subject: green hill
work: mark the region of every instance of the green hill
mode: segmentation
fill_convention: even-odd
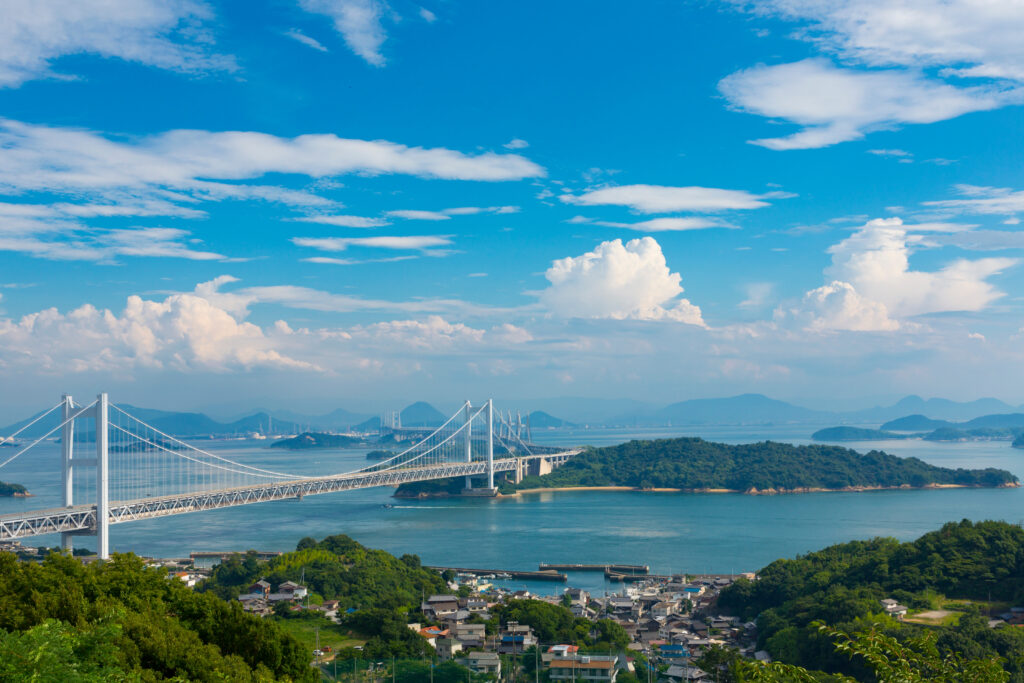
[[[28,493],[27,489],[23,486],[19,484],[11,483],[0,481],[0,497],[24,496],[29,494]]]
[[[976,523],[964,520],[905,543],[889,538],[844,543],[792,559],[779,559],[758,572],[756,581],[741,579],[721,592],[718,605],[744,618],[757,618],[758,647],[765,649],[777,660],[820,670],[853,674],[857,680],[876,680],[833,648],[814,623],[818,619],[849,632],[861,632],[873,627],[904,642],[928,632],[943,656],[953,653],[973,659],[1000,655],[1012,681],[1024,680],[1024,630],[1010,627],[989,628],[987,612],[997,605],[1024,605],[1024,530],[1010,523],[989,521]],[[919,626],[885,615],[881,603],[882,599],[894,599],[914,611],[942,608],[956,617],[947,623]],[[928,678],[906,678],[897,680],[932,680]]]
[[[235,681],[256,683],[270,680],[319,681],[321,676],[309,666],[310,654],[273,622],[244,613],[239,603],[228,603],[210,594],[195,593],[178,580],[169,580],[165,569],[147,568],[142,559],[131,555],[115,555],[110,561],[85,564],[67,555],[51,554],[43,563],[19,562],[12,553],[0,553],[0,680],[9,681]]]
[[[974,470],[941,468],[914,458],[900,458],[876,450],[863,454],[837,446],[796,446],[773,442],[733,445],[709,442],[696,438],[677,438],[651,441],[632,441],[616,446],[588,449],[550,474],[527,477],[517,486],[506,485],[505,490],[557,487],[624,486],[641,489],[670,488],[686,490],[723,489],[738,491],[778,491],[883,487],[923,487],[931,485],[953,485],[989,487],[1018,485],[1017,477],[1006,471],[995,469]]]

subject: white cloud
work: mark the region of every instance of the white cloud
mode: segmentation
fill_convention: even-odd
[[[423,19],[429,23],[435,22],[437,18],[435,13],[424,7],[420,7],[419,14]]]
[[[527,141],[517,138],[515,138],[502,146],[508,149],[523,149],[529,147],[529,143]]]
[[[288,139],[257,132],[178,130],[126,141],[112,139],[88,130],[51,127],[0,119],[0,191],[105,192],[151,192],[157,199],[182,201],[182,197],[165,190],[189,191],[191,199],[256,198],[300,204],[323,204],[325,200],[306,193],[274,187],[241,185],[234,182],[276,173],[322,178],[351,173],[368,175],[405,174],[437,179],[496,181],[535,177],[545,174],[539,166],[519,155],[487,153],[471,156],[450,149],[412,147],[381,140],[372,141],[341,138],[331,134],[310,134]]]
[[[774,194],[759,196],[743,191],[693,186],[687,187],[676,187],[638,184],[608,187],[587,192],[580,195],[564,194],[560,196],[561,201],[568,204],[589,206],[604,205],[626,206],[644,213],[662,213],[683,211],[692,212],[712,212],[716,211],[761,208],[769,205],[764,199],[782,195]]]
[[[980,311],[1004,294],[988,282],[988,278],[1016,264],[1017,259],[989,258],[975,260],[959,259],[934,272],[910,270],[911,244],[919,241],[908,235],[909,226],[904,226],[899,218],[872,220],[852,235],[829,249],[833,264],[826,269],[826,278],[851,284],[859,296],[884,304],[890,314],[899,317],[949,311]]]
[[[114,262],[118,256],[178,258],[190,260],[227,260],[225,256],[213,252],[197,250],[187,231],[170,228],[145,228],[102,230],[85,229],[84,227],[65,223],[60,226],[64,229],[58,234],[54,234],[53,224],[41,224],[36,232],[31,225],[22,225],[19,231],[10,231],[10,224],[0,229],[0,251],[11,251],[52,260]]]
[[[520,207],[513,206],[475,207],[469,206],[444,209],[438,211],[426,210],[394,210],[385,212],[386,216],[410,220],[419,220],[434,221],[449,220],[452,216],[473,215],[484,213],[503,214],[519,213]]]
[[[892,331],[900,328],[899,322],[890,318],[885,304],[867,299],[859,295],[850,283],[834,281],[829,284],[807,292],[803,298],[801,314],[810,318],[807,322],[807,329],[814,331],[836,330],[845,331]]]
[[[774,295],[775,291],[775,284],[770,282],[757,282],[747,284],[744,289],[747,297],[737,305],[742,308],[747,308],[756,309],[765,306]]]
[[[36,0],[21,2],[4,2],[0,24],[0,86],[17,86],[30,79],[63,77],[51,65],[62,56],[85,54],[118,59],[181,72],[196,73],[212,70],[233,71],[236,67],[233,58],[210,52],[211,35],[205,26],[214,16],[210,6],[199,0]]]
[[[352,215],[318,215],[296,218],[295,221],[330,225],[342,227],[363,228],[370,228],[391,225],[385,219]]]
[[[331,18],[337,31],[341,34],[351,50],[370,64],[379,67],[385,65],[385,59],[381,53],[380,49],[387,36],[383,26],[382,21],[388,9],[386,4],[378,0],[299,0],[300,6],[307,12],[325,15]]]
[[[680,275],[669,270],[660,246],[653,238],[644,237],[624,243],[620,240],[602,242],[592,251],[579,256],[556,260],[545,273],[550,285],[540,293],[540,301],[554,315],[567,318],[598,318],[675,321],[705,327],[699,308],[680,296],[683,292]]]
[[[911,153],[901,149],[872,149],[867,152],[877,156],[882,156],[899,157],[904,158],[913,156]]]
[[[968,198],[960,199],[923,202],[924,205],[954,212],[979,215],[986,215],[991,214],[1012,216],[1018,213],[1024,213],[1024,191],[1015,191],[1009,188],[1002,188],[967,185],[956,185],[957,192]]]
[[[147,301],[138,296],[130,296],[121,314],[85,305],[67,313],[51,308],[24,316],[16,320],[0,318],[0,365],[11,367],[25,365],[37,372],[56,373],[99,371],[127,372],[137,367],[180,370],[223,371],[261,367],[283,368],[293,370],[314,370],[316,366],[279,353],[260,327],[239,320],[204,298],[191,294],[174,294],[161,301]]]
[[[594,224],[607,227],[623,228],[636,231],[647,232],[680,231],[726,227],[734,227],[727,223],[713,219],[693,217],[663,217],[634,223],[629,223],[602,221],[594,221]]]
[[[452,244],[451,236],[436,235],[434,236],[379,236],[363,238],[307,238],[301,237],[293,238],[292,242],[299,246],[334,252],[347,250],[350,246],[399,250],[428,250],[433,248],[447,246]]]
[[[868,132],[911,124],[931,123],[957,117],[966,113],[993,109],[1022,100],[1022,91],[989,86],[955,87],[929,79],[917,73],[899,70],[868,71],[840,68],[820,59],[809,59],[798,62],[771,66],[759,65],[730,75],[719,82],[719,89],[733,107],[741,111],[790,122],[803,127],[800,131],[784,137],[758,139],[749,142],[775,150],[818,148],[861,138]]]
[[[948,67],[950,76],[983,77],[1024,81],[1024,42],[1019,38],[1024,32],[1024,6],[1017,0],[901,0],[897,3],[890,0],[758,0],[742,5],[800,23],[806,27],[798,34],[847,59],[878,66]]]
[[[291,29],[285,33],[285,35],[313,49],[323,52],[328,52],[328,50],[322,43],[311,37],[306,35],[297,29]]]

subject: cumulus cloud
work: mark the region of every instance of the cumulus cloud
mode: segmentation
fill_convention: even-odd
[[[561,201],[568,204],[589,206],[606,205],[626,206],[643,213],[692,212],[709,212],[761,208],[769,205],[764,199],[787,195],[774,193],[759,196],[743,191],[693,186],[687,187],[677,187],[638,184],[602,188],[578,195],[564,194],[559,197]]]
[[[54,69],[53,62],[65,55],[91,54],[106,58],[115,58],[155,67],[190,73],[214,70],[233,71],[236,66],[233,58],[210,52],[211,35],[206,26],[214,15],[208,4],[199,0],[33,0],[33,2],[4,2],[0,27],[0,86],[13,87],[32,79],[65,77]]]
[[[161,301],[147,301],[138,296],[130,296],[121,314],[85,305],[66,313],[51,308],[24,316],[16,320],[0,318],[0,366],[26,365],[38,371],[57,373],[93,371],[127,371],[137,367],[182,370],[224,371],[262,367],[313,370],[315,366],[280,353],[258,326],[241,321],[202,297],[192,294],[174,294]]]
[[[876,66],[946,67],[950,76],[983,77],[1024,81],[1024,43],[1019,39],[1024,32],[1024,7],[1016,0],[901,0],[895,3],[890,0],[756,0],[751,3],[738,3],[762,13],[800,22],[804,28],[797,34],[846,59]]]
[[[602,242],[591,252],[554,261],[544,275],[551,285],[540,293],[540,302],[555,316],[570,318],[597,318],[674,321],[705,327],[700,308],[680,296],[684,291],[680,284],[681,276],[670,271],[659,244],[652,237],[644,237],[624,243],[620,240]]]
[[[749,142],[775,150],[818,148],[861,138],[868,132],[911,124],[931,123],[957,117],[967,113],[994,109],[1024,99],[1022,90],[991,86],[956,87],[927,78],[918,73],[900,70],[861,70],[837,67],[823,59],[809,59],[798,62],[771,66],[759,65],[730,75],[719,82],[719,89],[733,107],[741,111],[790,122],[803,128],[789,136],[754,140]]]
[[[958,259],[933,272],[911,270],[909,261],[913,244],[921,241],[909,233],[899,218],[871,220],[852,235],[829,249],[833,262],[825,271],[829,279],[851,284],[858,294],[870,300],[884,304],[888,312],[898,317],[950,311],[980,311],[1004,294],[987,279],[1018,263],[1014,258]]]
[[[867,299],[859,295],[850,283],[834,281],[829,284],[807,292],[803,298],[800,314],[807,319],[807,328],[813,331],[837,330],[848,331],[892,331],[900,328],[899,322],[890,318],[885,304]]]
[[[387,36],[382,22],[387,12],[387,4],[378,0],[299,0],[299,4],[305,11],[330,17],[333,21],[336,30],[340,33],[351,50],[370,64],[379,67],[384,65],[386,61],[380,50]]]

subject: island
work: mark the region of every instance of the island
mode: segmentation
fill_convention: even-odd
[[[396,455],[394,452],[385,450],[373,450],[368,452],[365,459],[372,460],[385,460],[393,457]]]
[[[30,495],[25,487],[19,484],[11,483],[0,481],[0,497],[26,497]]]
[[[819,430],[813,433],[811,439],[821,441],[856,441],[879,440],[894,440],[911,438],[913,435],[896,434],[885,430],[863,428],[847,426],[838,426]]]
[[[1013,441],[1011,445],[1012,447],[1017,448],[1024,449],[1024,432],[1020,433]]]
[[[535,489],[584,488],[601,489],[610,488],[654,491],[663,490],[690,492],[739,492],[754,494],[825,491],[857,491],[879,489],[965,487],[1016,487],[1020,485],[1016,476],[1001,469],[951,469],[931,465],[917,458],[902,458],[875,450],[862,454],[848,448],[821,445],[799,446],[768,441],[738,445],[709,442],[698,438],[676,438],[648,441],[635,440],[616,446],[588,449],[548,475],[526,477],[518,484],[502,484],[503,494]]]
[[[271,444],[271,448],[283,448],[291,450],[298,450],[357,447],[366,443],[361,439],[353,436],[316,432],[306,432],[294,437],[278,440]]]

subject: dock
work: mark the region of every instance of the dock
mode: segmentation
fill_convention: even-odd
[[[567,582],[567,575],[553,570],[529,571],[521,571],[501,569],[480,569],[449,567],[431,566],[427,568],[440,572],[449,570],[453,572],[481,576],[509,575],[511,578],[520,579]]]
[[[632,575],[648,575],[649,569],[648,565],[601,564],[559,564],[541,563],[538,568],[542,571],[577,571],[582,572],[591,571],[617,574]]]

